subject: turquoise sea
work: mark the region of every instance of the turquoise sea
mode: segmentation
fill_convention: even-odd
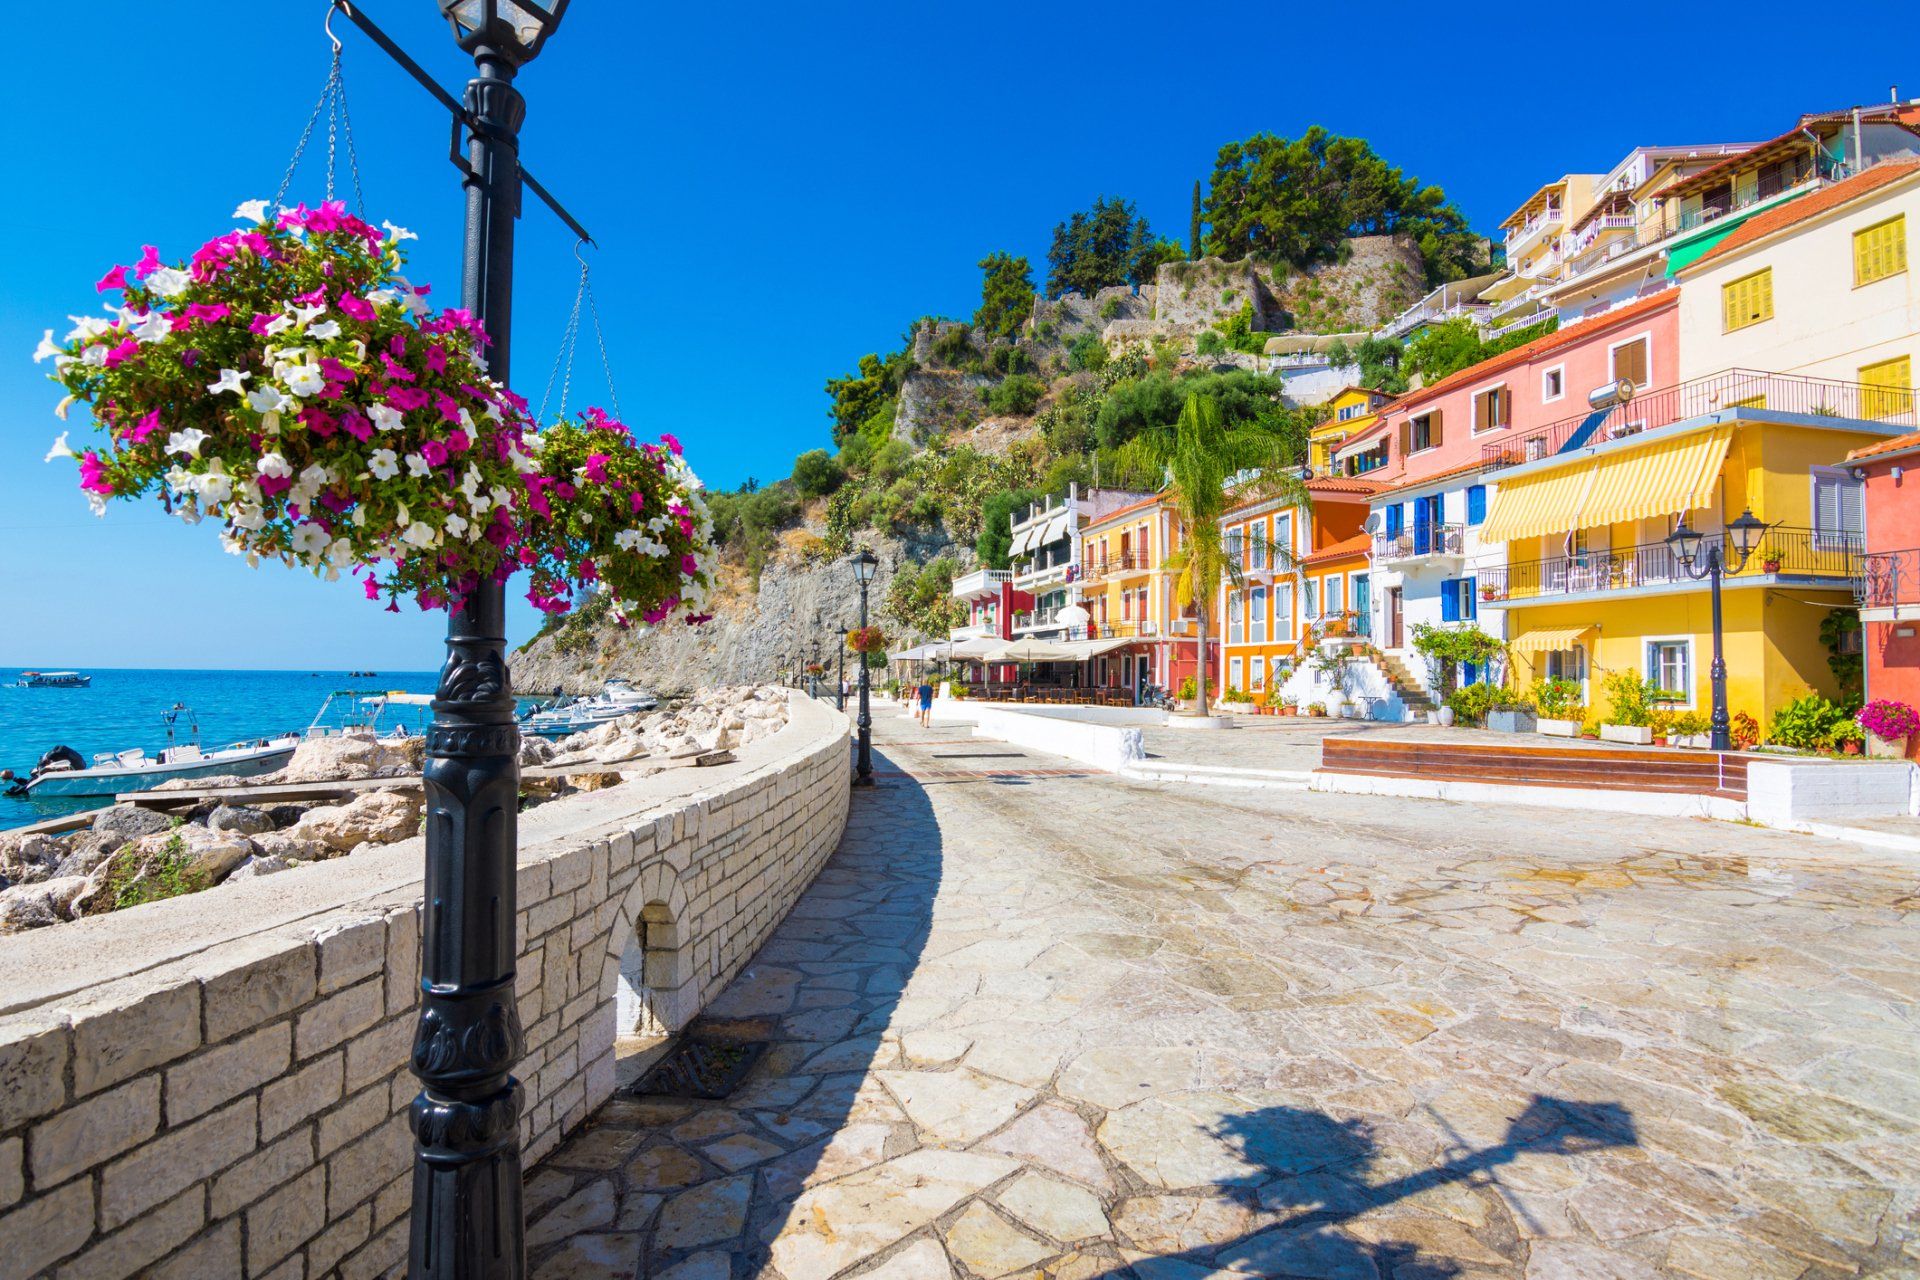
[[[373,677],[350,677],[344,672],[90,669],[90,688],[18,688],[19,669],[0,668],[0,768],[10,768],[22,777],[51,746],[67,745],[89,760],[95,753],[141,747],[153,755],[168,742],[162,716],[177,703],[185,703],[198,721],[202,747],[307,729],[329,693],[338,690],[432,692],[438,672],[379,672]],[[37,800],[0,796],[0,830],[106,803],[100,799],[72,798]]]

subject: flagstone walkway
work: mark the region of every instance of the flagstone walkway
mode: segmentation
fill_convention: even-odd
[[[743,1087],[723,1103],[616,1100],[528,1180],[535,1280],[830,1280],[1311,1278],[1315,1280],[1821,1280],[1843,1276],[1920,1278],[1920,902],[1914,871],[1837,846],[1735,825],[1301,793],[1200,791],[1059,772],[1059,761],[882,716],[882,786],[857,797],[845,841],[814,887],[709,1016],[774,1043]]]

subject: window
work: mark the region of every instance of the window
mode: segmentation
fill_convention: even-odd
[[[1904,215],[1900,215],[1856,232],[1853,237],[1854,283],[1856,287],[1903,273],[1907,268]]]
[[[1511,420],[1511,393],[1506,386],[1497,386],[1475,394],[1473,398],[1473,431],[1477,433],[1507,427]]]
[[[1249,526],[1250,543],[1249,550],[1249,560],[1251,568],[1255,570],[1264,570],[1267,566],[1268,541],[1266,524],[1264,520]]]
[[[1812,505],[1815,541],[1821,547],[1860,547],[1863,525],[1862,493],[1864,486],[1843,469],[1820,467],[1812,470]]]
[[[1303,583],[1302,610],[1304,617],[1310,620],[1316,619],[1320,616],[1318,608],[1318,582],[1314,579],[1305,579]]]
[[[1614,381],[1629,380],[1637,387],[1646,387],[1649,383],[1650,374],[1649,339],[1643,336],[1610,348],[1611,376]]]
[[[1324,613],[1329,616],[1344,612],[1344,579],[1339,575],[1329,575],[1324,580],[1323,594],[1324,598]]]
[[[1267,591],[1263,588],[1255,588],[1250,592],[1249,603],[1249,630],[1251,643],[1265,644],[1267,636],[1266,614],[1267,602]]]
[[[1692,639],[1663,639],[1646,641],[1644,675],[1664,692],[1674,694],[1683,705],[1691,706],[1693,698],[1691,671]]]
[[[1466,490],[1466,522],[1470,527],[1483,523],[1486,517],[1486,485],[1473,485]]]
[[[1911,357],[1904,356],[1863,366],[1859,369],[1858,380],[1863,386],[1861,397],[1863,415],[1868,418],[1879,419],[1910,413],[1913,408]]]
[[[1241,563],[1245,536],[1244,526],[1236,526],[1228,531],[1224,550],[1226,558],[1229,564],[1237,565]]]
[[[1274,637],[1279,640],[1292,640],[1295,632],[1293,613],[1293,587],[1291,583],[1279,583],[1274,588]]]
[[[1441,618],[1442,622],[1471,621],[1477,618],[1477,602],[1476,581],[1474,577],[1444,579],[1441,584]]]
[[[1584,683],[1586,676],[1585,649],[1579,645],[1571,649],[1550,651],[1544,654],[1542,672],[1545,679],[1563,679]]]
[[[1228,688],[1239,692],[1243,687],[1243,660],[1239,657],[1233,657],[1230,661],[1229,665]]]
[[[1406,424],[1406,452],[1413,453],[1436,447],[1441,443],[1441,413],[1437,410],[1412,419]]]
[[[1230,592],[1227,598],[1227,610],[1229,626],[1228,644],[1233,645],[1243,644],[1242,599],[1240,592]]]
[[[1274,534],[1273,543],[1278,552],[1283,552],[1290,557],[1293,551],[1293,539],[1292,534],[1293,520],[1291,512],[1277,515],[1274,520]]]
[[[1557,366],[1542,373],[1542,402],[1551,402],[1563,399],[1565,392],[1565,379],[1564,366]]]
[[[1770,267],[1729,282],[1722,287],[1723,331],[1730,332],[1771,319],[1774,313]]]

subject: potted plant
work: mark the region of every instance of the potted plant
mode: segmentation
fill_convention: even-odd
[[[847,648],[852,652],[865,656],[884,652],[888,642],[885,633],[877,625],[853,629],[847,633]]]
[[[1327,716],[1327,708],[1324,703],[1316,701],[1307,705],[1306,714],[1314,719]]]
[[[1654,682],[1641,677],[1635,672],[1622,670],[1610,674],[1605,681],[1612,712],[1600,726],[1599,735],[1601,740],[1634,745],[1650,745],[1653,737],[1654,704],[1661,699],[1662,692]]]
[[[1198,685],[1196,677],[1190,675],[1183,678],[1178,687],[1175,700],[1178,710],[1191,710],[1196,702],[1198,695]]]
[[[1570,738],[1580,737],[1582,730],[1583,692],[1580,682],[1565,678],[1548,678],[1536,681],[1528,695],[1537,712],[1535,730],[1543,735]]]
[[[1502,696],[1489,707],[1486,715],[1485,726],[1489,731],[1509,733],[1530,733],[1536,731],[1538,720],[1536,707],[1523,695],[1515,695],[1503,690]]]
[[[1780,573],[1782,562],[1779,554],[1770,554],[1763,559],[1763,572],[1770,575]]]
[[[1851,756],[1861,755],[1864,747],[1866,732],[1854,719],[1847,719],[1836,724],[1827,736],[1829,749],[1836,750],[1841,754]]]
[[[1767,739],[1770,743],[1796,751],[1809,752],[1830,749],[1835,729],[1840,725],[1853,719],[1843,708],[1818,693],[1809,692],[1779,707],[1768,724]]]
[[[1920,713],[1908,704],[1893,699],[1877,699],[1866,704],[1855,718],[1865,732],[1867,754],[1879,758],[1906,758],[1913,734],[1920,729]]]
[[[1674,748],[1705,750],[1711,746],[1710,723],[1706,716],[1698,712],[1683,712],[1669,716],[1666,727],[1667,745]]]

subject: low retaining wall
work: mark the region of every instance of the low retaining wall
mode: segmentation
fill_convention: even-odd
[[[1754,759],[1748,765],[1748,817],[1755,821],[1781,826],[1835,819],[1905,815],[1911,813],[1915,766],[1907,761],[1807,761]]]
[[[377,1277],[405,1261],[412,1143],[404,1113],[419,1085],[406,1066],[418,1005],[422,843],[415,841],[0,941],[0,1277]],[[825,705],[795,695],[786,729],[738,751],[735,764],[666,773],[544,806],[522,817],[518,866],[518,996],[528,1051],[515,1070],[527,1092],[521,1139],[529,1168],[612,1095],[617,1033],[677,1028],[723,988],[783,918],[840,840],[848,805],[847,721]]]
[[[1030,749],[1056,755],[1114,773],[1145,757],[1143,738],[1139,727],[1117,724],[1096,724],[1060,715],[1002,709],[985,705],[974,705],[966,712],[976,734]],[[943,722],[958,722],[956,714]]]

